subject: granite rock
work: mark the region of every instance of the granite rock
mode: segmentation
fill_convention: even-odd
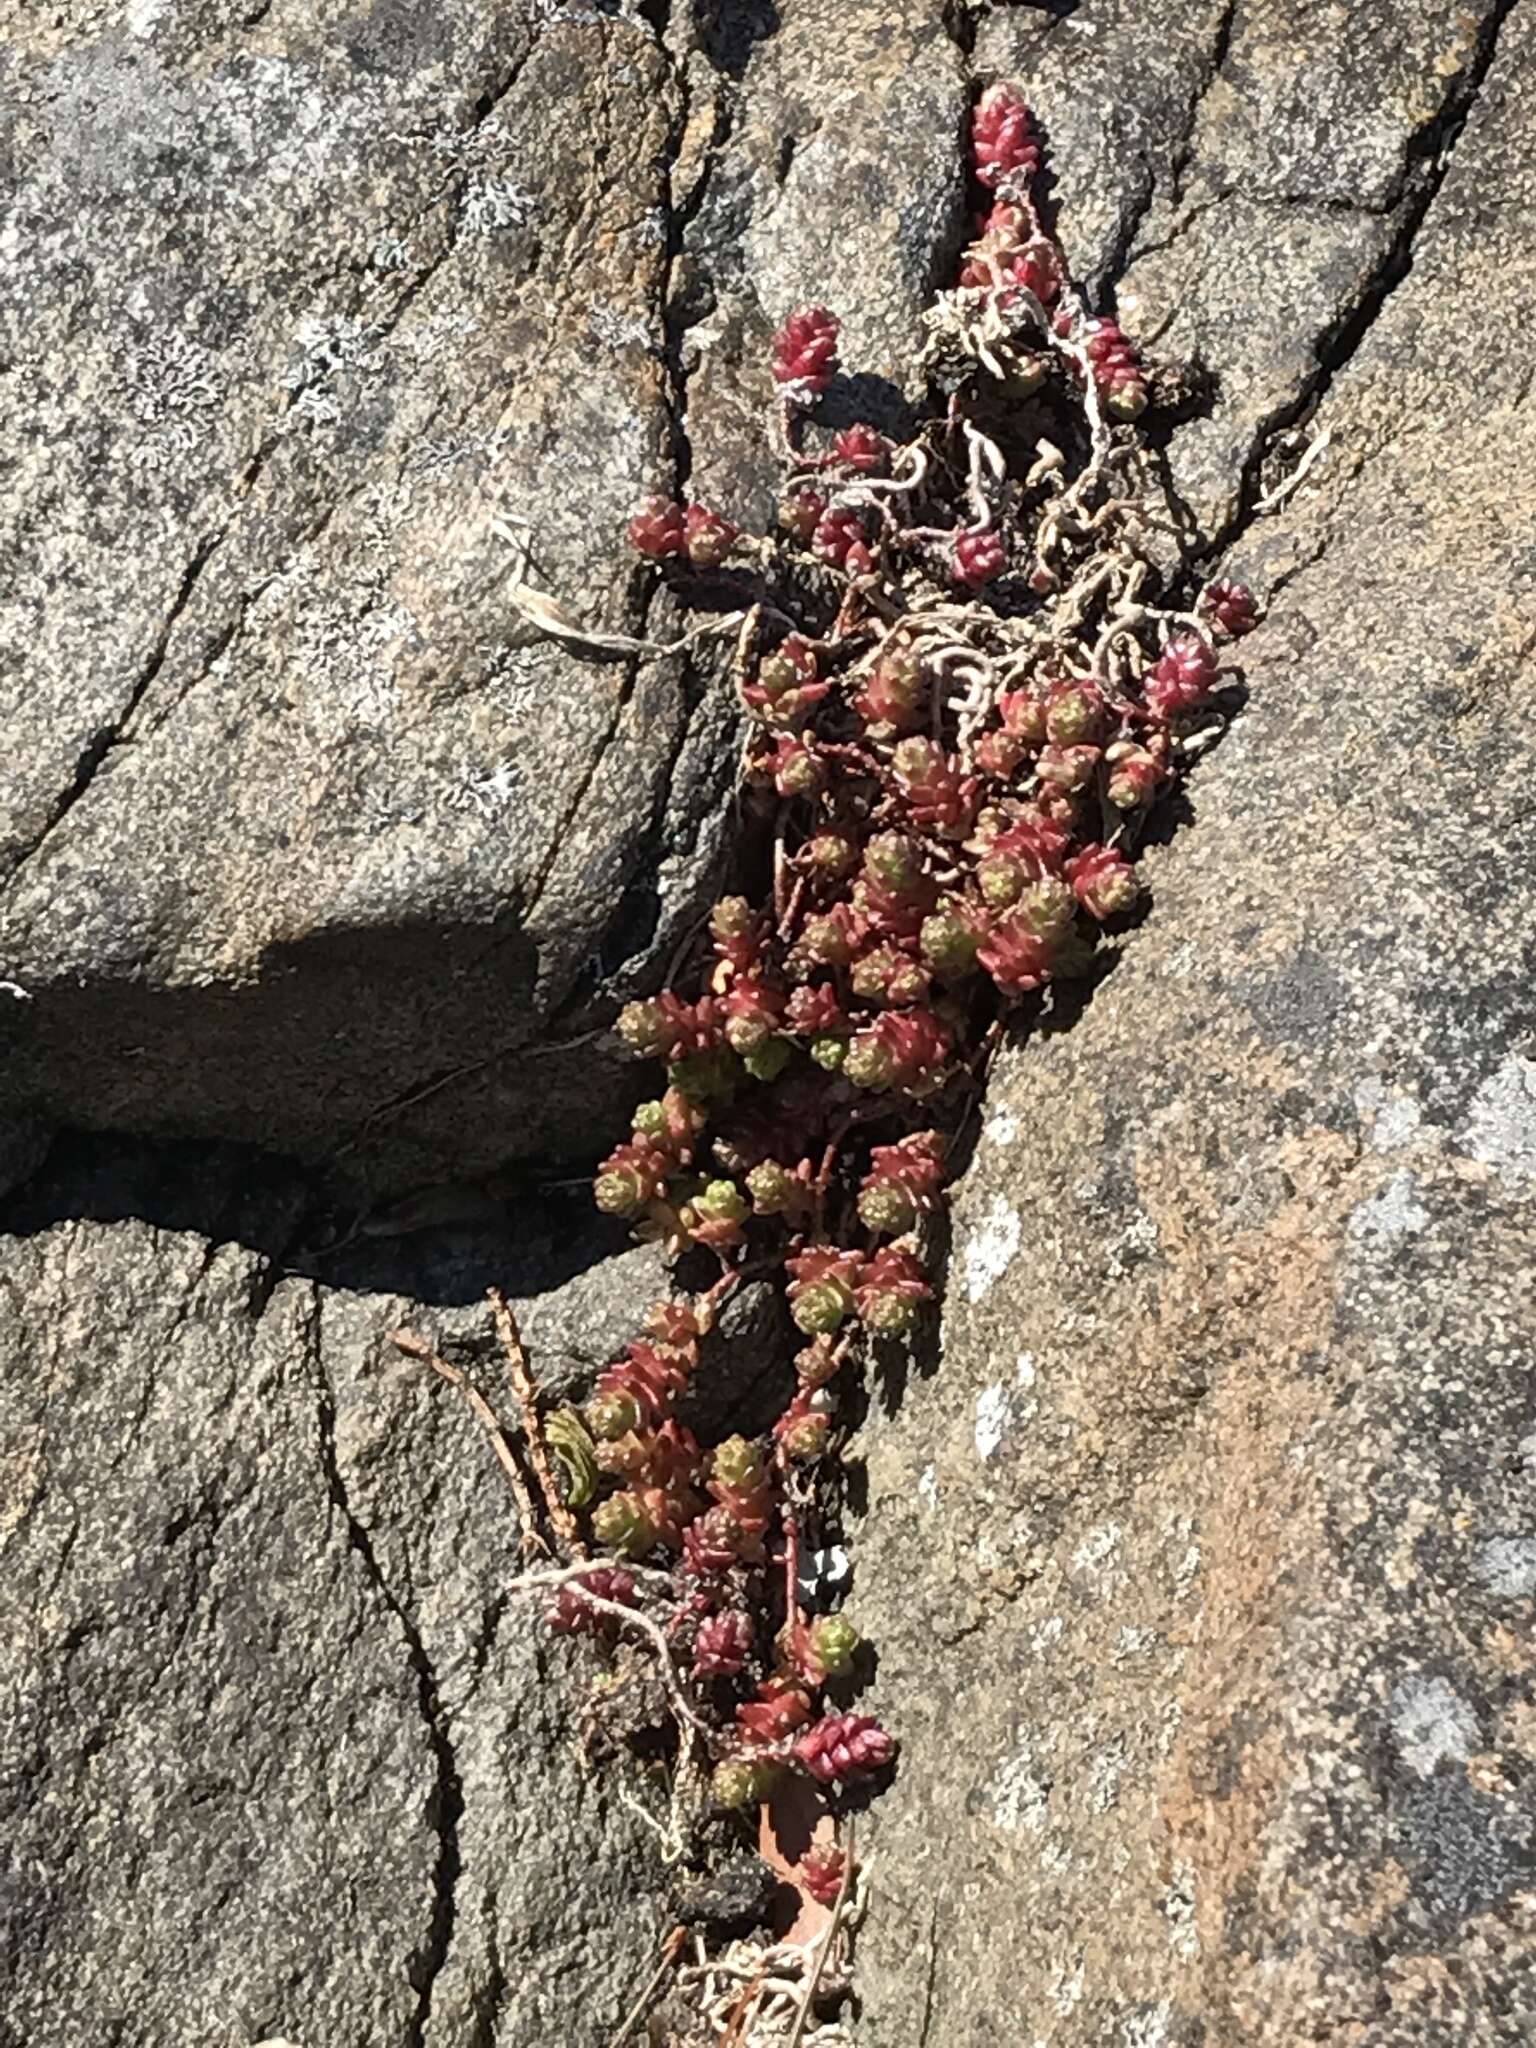
[[[1391,288],[1328,379],[1310,427],[1329,450],[1282,512],[1240,520],[1228,564],[1275,592],[1270,620],[1242,649],[1248,703],[1192,783],[1188,826],[1148,857],[1154,903],[1076,1020],[1010,1046],[955,1211],[940,1368],[865,1426],[870,1510],[856,1537],[859,1611],[882,1649],[875,1698],[906,1737],[901,1782],[868,1822],[877,1897],[863,1956],[870,2048],[985,2043],[1514,2043],[1532,2032],[1530,1917],[1536,1870],[1530,1381],[1536,1325],[1525,1269],[1536,1212],[1529,741],[1522,715],[1536,607],[1525,476],[1528,374],[1505,348],[1531,252],[1530,17],[1512,14]],[[1355,163],[1356,127],[1332,171],[1387,206],[1395,187]],[[1232,138],[1269,132],[1251,104],[1222,124]],[[1244,20],[1237,9],[1225,68],[1241,82]],[[1277,97],[1278,153],[1298,119]],[[1091,3],[1050,33],[1092,28]]]

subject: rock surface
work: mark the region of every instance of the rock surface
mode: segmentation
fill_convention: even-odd
[[[1530,10],[1509,0],[940,6],[933,0],[701,0],[690,8],[305,1],[253,11],[143,0],[117,10],[4,9],[8,566],[0,639],[0,1356],[6,1395],[7,1929],[0,2041],[571,2048],[606,2042],[655,1952],[664,1888],[646,1826],[571,1755],[590,1667],[503,1602],[516,1528],[470,1420],[386,1345],[393,1322],[479,1333],[488,1280],[522,1296],[537,1370],[564,1387],[612,1351],[655,1286],[655,1258],[577,1224],[546,1170],[608,1139],[629,1082],[595,1035],[618,999],[657,976],[720,871],[738,737],[720,654],[597,663],[521,633],[510,589],[519,572],[603,628],[664,640],[673,607],[623,560],[616,531],[641,487],[680,478],[755,517],[767,507],[762,339],[804,297],[843,308],[868,407],[899,412],[916,315],[964,228],[956,145],[971,81],[1005,71],[1028,84],[1050,127],[1067,244],[1134,332],[1212,369],[1217,402],[1166,448],[1184,542],[1276,594],[1246,663],[1251,702],[1192,785],[1193,820],[1150,858],[1157,902],[1079,1018],[1005,1052],[956,1210],[941,1366],[869,1416],[856,1606],[882,1651],[873,1696],[905,1738],[902,1775],[867,1823],[877,1894],[862,1948],[860,2048],[1512,2043],[1531,2038],[1529,1912],[1536,1893],[1536,1457],[1529,1403],[1536,1092],[1524,677],[1536,632],[1524,282],[1535,259]]]
[[[1277,231],[1243,259],[1293,308],[1293,368],[1270,361],[1263,391],[1221,339],[1221,293],[1267,318],[1240,272],[1182,242],[1131,263],[1141,305],[1182,303],[1224,376],[1224,406],[1185,448],[1326,388],[1310,428],[1329,448],[1283,513],[1237,519],[1232,566],[1284,591],[1244,652],[1251,702],[1192,786],[1193,823],[1151,861],[1155,906],[1078,1021],[1005,1054],[955,1214],[940,1371],[866,1426],[870,1512],[856,1539],[859,1608],[882,1651],[875,1696],[907,1738],[901,1783],[869,1820],[877,1899],[863,1953],[867,2043],[900,2044],[1516,2043],[1534,2031],[1529,1913],[1536,1896],[1536,1444],[1530,1433],[1536,1318],[1527,1271],[1536,1207],[1536,1049],[1528,991],[1535,931],[1526,721],[1536,594],[1525,471],[1535,447],[1525,362],[1506,346],[1531,258],[1534,18],[1520,10],[1486,28],[1466,130],[1420,164],[1428,205],[1361,310],[1351,256],[1311,269],[1277,170]],[[1470,31],[1437,9],[1392,14],[1419,81],[1397,118],[1393,37],[1355,48],[1386,76],[1339,86],[1338,137],[1300,120],[1272,64],[1275,10],[1239,10],[1196,117],[1191,157],[1291,150],[1351,204],[1327,229],[1336,252],[1381,232],[1432,92],[1469,93],[1448,57]],[[1118,30],[1089,4],[1034,41],[1064,79],[1071,36],[1088,37],[1111,95]],[[1205,217],[1232,255],[1248,230],[1235,200]],[[1295,91],[1349,67],[1319,50]],[[1207,532],[1232,525],[1232,506],[1209,499]],[[1307,272],[1320,317],[1287,281]]]
[[[518,1558],[516,1513],[467,1409],[387,1341],[403,1315],[441,1339],[482,1316],[282,1276],[275,1262],[304,1193],[295,1179],[248,1160],[68,1162],[41,1175],[7,1213],[0,1323],[7,1386],[0,1606],[10,1668],[2,1752],[7,1850],[2,2040],[44,2042],[378,2044],[605,2043],[650,1967],[661,1911],[653,1839],[619,1795],[653,1807],[657,1788],[591,1773],[578,1761],[578,1705],[597,1669],[591,1651],[534,1627],[528,1601],[504,1594]],[[525,1305],[536,1368],[553,1383],[609,1348],[646,1281],[631,1255]]]

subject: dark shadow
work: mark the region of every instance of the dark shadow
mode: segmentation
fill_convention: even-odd
[[[0,1105],[61,1129],[88,1120],[150,1141],[191,1135],[289,1156],[337,1189],[394,1193],[437,1180],[473,1178],[518,1160],[550,1173],[561,1161],[594,1159],[624,1126],[643,1079],[615,1043],[553,1021],[545,1024],[550,1043],[531,1042],[535,996],[544,1007],[540,956],[514,905],[479,924],[411,921],[386,929],[330,929],[268,951],[257,979],[243,984],[150,986],[125,974],[81,987],[59,980],[0,1010]]]
[[[703,49],[714,67],[737,82],[743,77],[757,45],[773,36],[780,26],[780,14],[773,0],[693,0],[694,22]]]
[[[0,1233],[26,1237],[79,1218],[108,1224],[137,1219],[169,1231],[193,1232],[218,1243],[240,1243],[271,1259],[283,1258],[314,1198],[307,1177],[293,1163],[240,1145],[198,1141],[154,1141],[70,1131],[57,1135],[37,1172],[0,1202]]]
[[[889,437],[904,442],[915,436],[921,421],[918,412],[896,383],[874,373],[838,374],[818,402],[815,417],[817,424],[836,432],[860,422],[867,422]]]
[[[549,1292],[628,1247],[629,1231],[592,1206],[589,1178],[541,1184],[536,1177],[503,1176],[497,1193],[469,1184],[446,1184],[367,1211],[340,1205],[303,1164],[241,1145],[193,1140],[159,1140],[72,1131],[58,1134],[38,1171],[0,1202],[0,1234],[27,1237],[76,1219],[108,1224],[134,1220],[254,1250],[268,1264],[257,1305],[290,1274],[356,1293],[399,1294],[432,1306],[477,1303],[493,1284],[521,1297]]]

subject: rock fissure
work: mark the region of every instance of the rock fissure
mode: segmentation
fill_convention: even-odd
[[[147,659],[131,686],[117,714],[98,729],[82,752],[72,781],[59,797],[44,825],[11,862],[11,877],[34,857],[89,789],[165,663],[175,626],[191,601],[205,568],[227,536],[227,525],[203,539],[192,556]]]
[[[1314,369],[1291,397],[1265,415],[1257,427],[1242,472],[1236,510],[1209,540],[1195,564],[1202,573],[1239,543],[1259,515],[1264,463],[1274,439],[1313,415],[1342,371],[1352,362],[1399,287],[1411,273],[1418,235],[1449,170],[1469,116],[1496,58],[1501,33],[1519,0],[1499,0],[1483,24],[1473,56],[1434,118],[1409,138],[1405,152],[1408,162],[1400,217],[1389,242],[1355,296],[1316,341]],[[1412,173],[1415,162],[1422,166],[1416,181]]]
[[[318,1451],[330,1501],[345,1530],[349,1547],[359,1559],[368,1582],[401,1630],[432,1758],[434,1778],[424,1817],[436,1840],[430,1919],[408,1964],[408,1978],[418,1997],[403,2048],[425,2048],[436,1984],[448,1958],[456,1921],[457,1890],[462,1866],[459,1829],[465,1806],[463,1785],[437,1677],[421,1629],[385,1573],[368,1530],[352,1506],[338,1456],[336,1442],[336,1407],[320,1341],[321,1305],[319,1288],[310,1286],[304,1321],[305,1345],[316,1383]]]
[[[1224,72],[1231,46],[1238,8],[1239,0],[1227,0],[1213,37],[1210,61],[1198,91],[1190,103],[1184,134],[1175,150],[1170,169],[1170,205],[1176,207],[1182,202],[1185,181],[1193,155],[1195,138],[1204,104]]]

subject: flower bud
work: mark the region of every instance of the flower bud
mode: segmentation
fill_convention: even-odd
[[[709,568],[717,567],[726,559],[739,536],[739,530],[720,515],[699,504],[689,506],[686,516],[685,550],[691,563],[696,567]]]
[[[650,1433],[632,1430],[609,1440],[597,1440],[594,1444],[594,1459],[600,1471],[612,1477],[637,1480],[648,1476],[654,1448],[654,1438]]]
[[[786,493],[779,505],[779,520],[782,527],[796,539],[804,543],[809,543],[826,510],[826,498],[808,487],[798,487]]]
[[[904,1235],[915,1228],[918,1220],[918,1210],[910,1193],[898,1185],[880,1182],[864,1189],[858,1199],[858,1214],[865,1227],[875,1232],[892,1236]]]
[[[588,1429],[592,1437],[599,1442],[613,1442],[640,1428],[643,1418],[641,1408],[632,1393],[622,1389],[595,1393],[586,1406],[585,1415]]]
[[[853,958],[855,947],[851,926],[851,913],[847,905],[838,904],[831,911],[807,919],[801,933],[800,950],[817,964],[831,967],[846,966]]]
[[[889,1246],[871,1256],[865,1267],[857,1297],[859,1316],[868,1328],[880,1335],[899,1335],[911,1328],[920,1304],[932,1295],[919,1263],[910,1252]]]
[[[778,1438],[785,1455],[794,1463],[810,1463],[826,1453],[830,1438],[830,1420],[825,1414],[814,1412],[797,1418]]]
[[[815,682],[818,674],[815,652],[800,635],[790,634],[758,664],[757,683],[771,700],[777,700],[787,692]]]
[[[615,1022],[617,1031],[631,1049],[642,1057],[666,1057],[678,1043],[678,1029],[674,1020],[660,1003],[653,1001],[635,1001],[624,1006]]]
[[[887,738],[911,729],[920,719],[923,699],[923,671],[920,656],[908,646],[888,647],[865,679],[862,688],[854,699],[854,706],[875,738]]]
[[[1023,926],[1049,941],[1070,928],[1078,904],[1073,890],[1058,878],[1049,875],[1024,890],[1018,900],[1016,913]]]
[[[814,796],[825,786],[826,774],[821,760],[803,740],[784,735],[779,738],[771,764],[776,794],[785,799]]]
[[[837,1330],[844,1319],[849,1305],[845,1298],[845,1292],[829,1282],[817,1282],[801,1289],[794,1307],[794,1318],[798,1326],[808,1334],[829,1334]]]
[[[802,858],[811,871],[830,880],[842,879],[851,873],[858,863],[858,852],[853,842],[844,835],[827,832],[815,835],[803,849]]]
[[[749,937],[755,932],[757,918],[747,897],[736,895],[722,898],[715,904],[710,917],[711,934],[717,945],[723,945]]]
[[[650,1513],[637,1494],[631,1491],[621,1491],[610,1496],[594,1510],[592,1518],[593,1535],[597,1542],[623,1557],[635,1558],[654,1546],[658,1536],[657,1527]]]
[[[810,1648],[817,1663],[828,1676],[838,1677],[845,1676],[852,1670],[854,1659],[862,1640],[858,1631],[848,1619],[841,1615],[823,1616],[813,1623],[809,1632]]]
[[[894,946],[885,945],[873,948],[852,964],[850,979],[854,993],[864,1001],[881,1002],[902,1006],[922,1001],[928,992],[929,978],[926,969]]]
[[[824,1032],[812,1039],[808,1048],[810,1056],[816,1065],[831,1073],[840,1072],[844,1068],[849,1048],[848,1038]]]
[[[798,1327],[809,1336],[831,1335],[855,1306],[854,1288],[864,1260],[859,1252],[812,1245],[785,1262],[790,1279],[787,1295],[792,1315]]]
[[[715,1767],[710,1784],[711,1801],[717,1808],[732,1811],[759,1804],[768,1797],[778,1772],[769,1761],[744,1757],[727,1758]]]
[[[864,862],[866,870],[884,887],[894,892],[911,894],[920,887],[924,879],[921,854],[911,839],[899,832],[882,832],[871,838],[865,850]]]
[[[678,555],[684,550],[686,532],[684,508],[660,494],[653,494],[644,499],[639,510],[629,524],[628,535],[631,546],[643,555],[655,559]]]
[[[1036,761],[1036,771],[1042,782],[1073,793],[1088,786],[1096,773],[1101,756],[1100,748],[1090,745],[1051,745],[1042,750]]]
[[[959,979],[974,968],[979,936],[969,920],[954,907],[942,907],[922,922],[920,943],[923,958],[935,972],[949,980]]]
[[[676,1060],[669,1069],[670,1082],[688,1101],[705,1108],[730,1098],[738,1085],[740,1068],[729,1046],[719,1046]]]
[[[1067,864],[1066,873],[1077,899],[1092,916],[1101,921],[1120,914],[1133,906],[1139,895],[1139,885],[1131,867],[1118,853],[1103,845],[1093,845],[1085,848]]]
[[[1040,746],[1046,740],[1046,700],[1035,691],[1023,689],[1004,694],[999,704],[1005,731],[1025,742],[1027,746]]]
[[[814,1390],[828,1384],[841,1368],[831,1337],[819,1336],[795,1355],[795,1369],[803,1387]]]
[[[1000,730],[993,730],[984,734],[976,744],[975,760],[982,772],[998,780],[1009,781],[1015,775],[1028,750],[1024,740],[1016,735]]]
[[[766,1040],[742,1055],[742,1064],[746,1072],[752,1079],[766,1083],[776,1079],[792,1056],[792,1047],[785,1039],[774,1037]]]
[[[603,1212],[619,1217],[633,1217],[641,1213],[652,1200],[659,1199],[665,1192],[668,1160],[646,1144],[635,1142],[616,1148],[594,1180],[594,1201]]]
[[[1146,749],[1128,745],[1117,756],[1115,748],[1110,750],[1109,771],[1105,792],[1109,802],[1118,809],[1131,810],[1152,799],[1159,785],[1161,774],[1154,756]]]
[[[711,1459],[711,1477],[724,1486],[736,1490],[752,1489],[763,1481],[766,1470],[765,1458],[760,1446],[739,1435],[733,1435],[716,1446]]]
[[[1103,724],[1104,706],[1102,696],[1091,683],[1063,683],[1050,690],[1046,706],[1046,732],[1049,741],[1061,747],[1093,742],[1098,738]]]
[[[716,1179],[709,1182],[692,1204],[697,1213],[708,1222],[735,1225],[743,1223],[751,1213],[749,1205],[734,1182],[727,1179]]]
[[[764,1160],[747,1174],[747,1185],[755,1213],[761,1216],[784,1214],[801,1206],[805,1198],[805,1183],[778,1161]]]
[[[977,869],[977,882],[984,901],[993,909],[1005,908],[1017,900],[1028,880],[1028,871],[1020,860],[1005,852],[994,852],[982,860]]]

